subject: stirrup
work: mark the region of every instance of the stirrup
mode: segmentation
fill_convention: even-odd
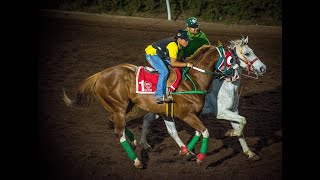
[[[164,95],[164,96],[157,98],[156,97],[156,101],[158,104],[162,104],[163,102],[167,103],[172,102],[172,99],[167,97],[167,96]]]

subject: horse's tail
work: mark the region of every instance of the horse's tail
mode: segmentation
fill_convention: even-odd
[[[78,89],[75,100],[71,100],[66,94],[65,90],[63,88],[63,99],[66,105],[69,106],[78,106],[80,107],[87,106],[93,101],[96,94],[95,88],[96,82],[99,77],[101,72],[99,72],[89,77],[82,83]]]
[[[69,106],[73,106],[74,102],[67,96],[64,88],[62,89],[63,91],[63,99],[66,105]]]

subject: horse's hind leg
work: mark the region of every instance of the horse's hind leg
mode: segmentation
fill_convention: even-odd
[[[132,131],[127,127],[125,127],[125,132],[126,138],[127,136],[132,143],[131,144],[131,145],[133,149],[134,150],[135,150],[137,143],[136,138]]]
[[[181,150],[180,149],[180,154],[187,154],[189,152],[186,145],[183,143],[178,135],[178,133],[176,129],[174,121],[164,119],[165,124],[167,128],[167,130],[170,135],[175,141],[177,143]]]
[[[122,146],[126,152],[130,159],[134,161],[134,166],[137,168],[141,169],[143,166],[141,162],[137,157],[133,150],[131,145],[130,144],[126,139],[126,135],[127,135],[129,139],[133,140],[135,139],[133,134],[130,130],[125,128],[125,112],[121,113],[117,112],[112,114],[112,120],[114,123],[114,130],[117,135],[121,134],[120,141],[120,142]]]
[[[130,159],[134,161],[134,166],[137,168],[141,169],[143,166],[140,160],[138,159],[131,146],[127,141],[126,138],[125,132],[124,130],[121,139],[120,137],[120,142],[122,146],[126,152]]]
[[[151,147],[147,142],[146,137],[149,131],[150,124],[156,119],[159,117],[159,116],[154,113],[150,112],[148,114],[144,116],[143,121],[143,125],[142,127],[140,145],[145,149],[150,149]],[[175,125],[174,121],[164,119],[166,118],[164,117],[163,117],[167,130],[170,135],[175,141],[179,146],[181,148],[180,153],[181,154],[186,154],[190,151],[187,150],[187,148],[178,135]]]

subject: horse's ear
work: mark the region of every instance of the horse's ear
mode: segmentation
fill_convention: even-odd
[[[244,41],[245,41],[245,44],[248,44],[248,37],[247,35]]]
[[[248,36],[243,36],[241,41],[241,45],[246,45],[248,42]]]

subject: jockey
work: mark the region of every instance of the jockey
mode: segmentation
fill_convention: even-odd
[[[189,57],[194,54],[195,51],[202,46],[206,44],[206,45],[210,45],[210,42],[206,36],[204,32],[199,29],[199,25],[198,20],[194,17],[190,17],[185,21],[187,26],[185,29],[189,38],[192,38],[192,41],[189,41],[188,45],[186,47],[182,47],[182,48],[178,53],[177,61],[181,62],[185,62],[185,59]],[[145,129],[149,128],[151,122],[156,119],[156,114],[152,112],[148,112],[144,117],[143,124],[144,128],[142,128],[140,143],[146,143],[145,141],[146,137],[146,133],[147,133]]]
[[[155,94],[156,103],[160,104],[164,102],[169,102],[172,100],[166,96],[166,81],[168,77],[169,71],[167,67],[169,64],[173,67],[193,67],[193,63],[177,62],[177,56],[178,52],[182,47],[186,47],[191,39],[188,35],[187,31],[183,30],[179,30],[176,34],[175,37],[171,37],[160,40],[148,46],[145,50],[146,54],[146,58],[150,65],[154,68],[160,73],[159,76]]]
[[[192,38],[192,40],[186,47],[181,49],[178,54],[178,61],[184,61],[185,59],[185,58],[189,57],[194,54],[195,51],[199,48],[204,45],[210,45],[210,43],[204,32],[199,29],[199,24],[197,18],[193,17],[190,17],[185,21],[187,26],[185,30],[189,33],[188,34],[189,38]]]

